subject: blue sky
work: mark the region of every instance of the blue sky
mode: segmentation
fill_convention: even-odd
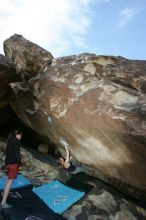
[[[0,0],[0,53],[3,53],[3,41],[15,33],[23,35],[26,38],[38,44],[52,53],[54,57],[66,56],[67,55],[78,54],[86,52],[95,53],[98,55],[108,55],[123,56],[130,59],[141,59],[146,60],[146,45],[145,41],[146,37],[146,0]]]

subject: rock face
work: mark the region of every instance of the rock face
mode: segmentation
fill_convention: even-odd
[[[13,114],[13,112],[9,105],[9,93],[8,95],[9,87],[9,83],[13,81],[18,81],[19,79],[18,75],[16,72],[16,65],[13,64],[9,59],[2,55],[0,55],[0,125],[1,125],[5,124],[9,122]]]
[[[47,51],[43,49],[37,45],[27,40],[20,35],[15,34],[15,35],[11,37],[4,42],[4,49],[5,55],[11,59],[14,63],[18,65],[19,69],[21,70],[24,77],[28,79],[31,76],[33,76],[44,68],[46,64],[51,63],[53,56]]]
[[[122,57],[106,56],[97,56],[94,54],[82,54],[80,55],[54,59],[50,65],[46,65],[45,68],[34,77],[29,79],[25,85],[23,82],[16,84],[11,95],[10,103],[14,110],[22,121],[28,126],[37,132],[42,137],[46,140],[50,140],[56,144],[61,149],[67,144],[73,157],[82,164],[93,169],[95,175],[129,193],[146,201],[146,118],[146,61],[129,60]],[[7,49],[13,53],[13,48],[11,41],[7,40]],[[20,46],[19,51],[15,51],[15,56],[19,57]],[[22,48],[27,47],[25,43]],[[32,54],[30,59],[34,60]],[[29,61],[29,52],[27,58]]]

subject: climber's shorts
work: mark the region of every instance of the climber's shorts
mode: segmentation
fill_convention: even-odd
[[[18,175],[19,168],[18,164],[9,164],[8,166],[7,164],[8,175],[8,179],[16,179],[17,177],[17,173]]]

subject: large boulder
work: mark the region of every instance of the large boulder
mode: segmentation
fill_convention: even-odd
[[[0,54],[0,125],[3,125],[8,123],[11,119],[13,115],[13,112],[9,104],[9,83],[17,81],[19,81],[19,76],[17,73],[16,69],[16,65],[13,64],[12,61],[7,58],[3,55]]]
[[[51,63],[53,58],[52,54],[45,50],[39,46],[35,44],[30,41],[26,40],[23,36],[16,34],[15,34],[5,41],[4,42],[4,49],[5,55],[13,61],[18,66],[22,73],[23,77],[27,79],[34,76],[35,75],[45,67],[45,65]]]
[[[76,56],[72,56],[55,59],[34,77],[28,80],[26,84],[20,83],[16,83],[10,100],[11,105],[21,120],[28,126],[34,130],[47,141],[53,141],[60,149],[67,145],[73,157],[82,164],[93,169],[95,175],[129,193],[146,201],[146,119],[146,78],[145,74],[146,66],[146,61],[129,60],[122,57],[106,56],[97,56],[94,54],[83,54]]]

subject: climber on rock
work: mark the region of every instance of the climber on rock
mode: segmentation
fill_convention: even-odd
[[[57,162],[62,166],[60,167],[64,168],[64,170],[72,174],[75,174],[80,172],[84,172],[84,169],[82,167],[78,167],[73,164],[71,160],[72,160],[72,158],[69,151],[69,149],[66,145],[64,146],[65,148],[66,155],[65,159],[64,157],[59,157],[58,161]]]

